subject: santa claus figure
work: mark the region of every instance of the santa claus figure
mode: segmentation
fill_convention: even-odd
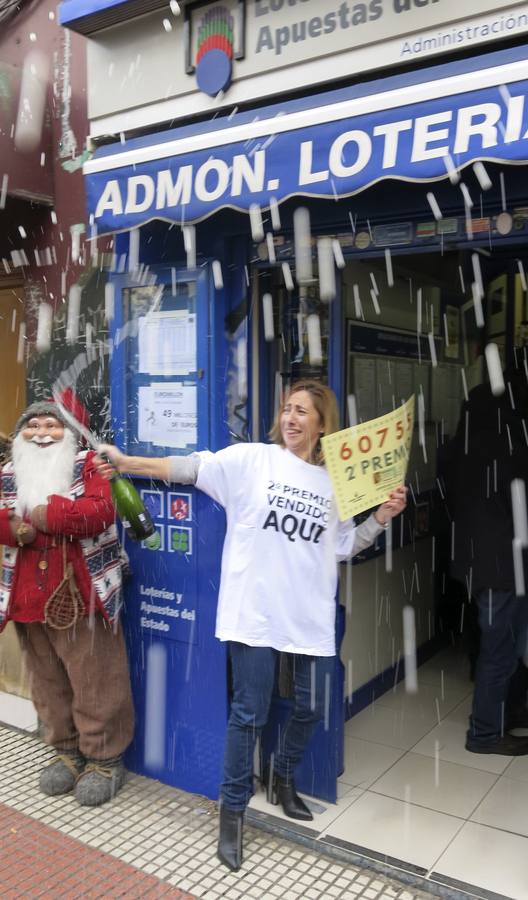
[[[79,449],[77,435],[62,418],[60,405],[48,401],[30,404],[17,423],[9,461],[1,471],[0,542],[4,547],[0,583],[0,631],[8,620],[13,620],[26,658],[33,700],[43,727],[44,740],[55,748],[55,757],[40,773],[40,789],[49,796],[73,792],[80,805],[97,806],[113,798],[126,777],[121,757],[133,737],[134,717],[125,645],[118,618],[122,600],[121,560],[109,483],[99,475],[93,462],[94,452]],[[88,425],[88,413],[70,392],[65,392],[61,402],[83,425]]]

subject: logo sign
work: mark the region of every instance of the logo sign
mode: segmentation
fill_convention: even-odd
[[[244,41],[245,7],[241,0],[224,0],[215,4],[202,4],[186,7],[185,31],[186,37],[186,70],[189,75],[194,73],[198,88],[209,96],[214,97],[228,90],[231,83],[233,60],[244,59]]]

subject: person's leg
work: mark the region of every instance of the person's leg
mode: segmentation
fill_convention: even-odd
[[[217,854],[221,862],[233,871],[238,871],[242,863],[242,833],[244,812],[253,790],[253,761],[255,741],[267,719],[273,687],[277,653],[271,648],[250,647],[233,641],[229,647],[232,670],[233,694],[227,730],[224,763],[224,778],[220,792],[220,815]]]
[[[134,714],[125,643],[120,625],[116,630],[102,616],[96,615],[93,620],[83,616],[71,629],[54,632],[52,639],[56,650],[66,670],[73,691],[72,714],[79,736],[79,746],[88,763],[75,787],[75,798],[83,805],[97,806],[112,798],[123,784],[125,775],[121,756],[133,738]]]
[[[470,725],[467,737],[467,749],[474,750],[485,749],[495,744],[503,739],[505,728],[505,708],[510,680],[517,666],[515,625],[519,601],[514,592],[506,591],[486,590],[479,593],[476,598],[479,612],[479,622],[481,633],[480,650],[475,673],[475,685]]]
[[[524,598],[520,598],[514,625],[514,630],[516,638],[516,646],[515,653],[517,660],[517,667],[509,682],[506,706],[505,725],[506,730],[528,727],[528,711],[527,707],[528,689],[528,669],[526,665],[528,658],[527,648],[528,626],[528,601]]]
[[[320,721],[324,719],[327,705],[330,701],[332,680],[335,667],[335,657],[309,657],[298,654],[294,656],[293,669],[295,696],[294,708],[283,732],[277,756],[272,762],[267,778],[268,784],[268,799],[275,804],[280,803],[285,814],[291,818],[307,821],[313,819],[312,813],[295,790],[294,777],[295,768],[301,760],[305,749]]]
[[[293,779],[294,771],[301,760],[305,749],[320,721],[322,721],[327,713],[326,706],[330,701],[335,664],[335,657],[316,657],[297,654],[293,657],[293,671],[295,698],[293,711],[283,731],[279,749],[274,761],[275,773],[288,782]]]
[[[73,719],[72,710],[73,693],[65,668],[55,651],[48,627],[40,623],[14,623],[29,674],[32,699],[42,726],[44,741],[55,748],[57,756],[39,773],[39,788],[45,793],[52,796],[67,793],[73,789],[76,780],[84,765],[84,759],[79,751],[79,735]]]
[[[232,810],[244,811],[253,792],[253,762],[255,742],[267,720],[269,711],[274,682],[277,654],[272,648],[258,647],[250,647],[241,643],[231,642],[229,648],[232,671],[233,693],[227,729],[224,762],[224,779],[221,786],[221,803]]]

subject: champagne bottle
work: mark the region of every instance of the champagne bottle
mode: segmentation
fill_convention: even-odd
[[[153,535],[156,530],[149,513],[145,507],[139,494],[130,479],[121,476],[116,472],[110,480],[112,495],[118,513],[129,537],[133,540],[142,541]]]

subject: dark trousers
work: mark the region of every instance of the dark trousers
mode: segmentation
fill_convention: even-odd
[[[508,727],[508,695],[511,679],[518,666],[518,639],[525,622],[528,599],[517,597],[513,591],[487,590],[478,593],[475,598],[478,608],[478,618],[480,629],[480,650],[476,665],[473,703],[467,741],[472,745],[486,745],[498,741]]]
[[[274,683],[278,651],[265,647],[252,647],[236,642],[230,642],[233,685],[233,695],[227,731],[224,765],[224,780],[221,787],[221,801],[227,808],[240,811],[245,809],[253,792],[253,760],[256,740],[267,721]],[[278,752],[274,760],[274,772],[284,778],[290,780],[316,727],[325,716],[325,697],[331,697],[331,683],[336,657],[316,657],[297,654],[293,658],[293,675],[295,698],[293,712],[282,732]]]

